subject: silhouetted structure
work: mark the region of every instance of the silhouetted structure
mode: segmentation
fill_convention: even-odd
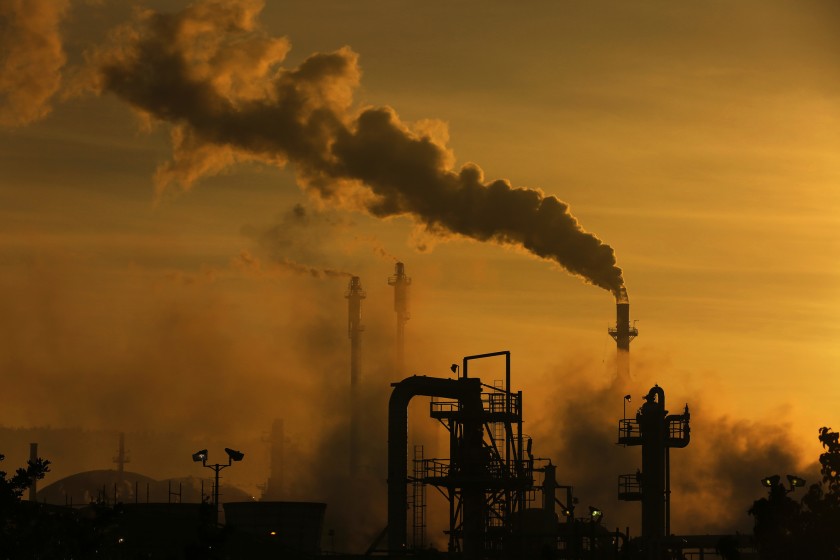
[[[348,300],[348,332],[350,340],[350,412],[349,457],[350,475],[355,474],[358,468],[359,424],[359,383],[361,372],[361,334],[364,330],[361,320],[361,302],[366,296],[358,276],[352,276],[345,296]]]
[[[125,447],[125,433],[120,431],[119,438],[118,451],[116,456],[113,458],[113,462],[117,464],[117,469],[118,473],[124,473],[124,468],[126,463],[130,462],[130,459],[127,455]]]
[[[529,491],[534,490],[533,457],[525,452],[522,428],[522,394],[510,390],[510,352],[505,351],[465,357],[458,379],[413,376],[395,384],[389,403],[388,492],[388,549],[392,554],[407,550],[407,424],[406,410],[411,399],[419,395],[432,397],[430,414],[448,430],[450,456],[446,458],[421,459],[413,481],[435,486],[449,501],[449,552],[462,552],[464,559],[474,559],[505,554],[516,557],[521,547],[523,522],[528,518]],[[482,384],[480,379],[468,377],[468,361],[502,355],[506,358],[505,387],[492,387]],[[551,503],[539,509],[549,511],[545,536],[556,542],[556,517],[553,513],[555,482],[547,484]]]
[[[228,448],[223,449],[229,458],[228,464],[207,464],[208,454],[207,448],[193,453],[192,458],[194,462],[202,462],[202,466],[210,469],[214,471],[215,477],[213,491],[213,522],[214,526],[218,525],[220,485],[219,481],[220,477],[220,471],[231,466],[234,461],[240,461],[244,458],[244,454],[239,451]]]
[[[656,558],[663,545],[662,539],[670,534],[670,448],[685,448],[690,443],[690,414],[686,403],[683,415],[669,415],[665,407],[665,395],[663,389],[656,384],[644,398],[645,402],[640,408],[634,419],[623,418],[619,423],[618,443],[630,446],[642,446],[642,468],[633,474],[619,475],[618,499],[630,501],[642,501],[642,535],[649,558]]]
[[[263,500],[272,501],[278,501],[283,497],[284,489],[284,423],[283,419],[275,419],[272,424],[269,440],[270,446],[270,474],[264,491],[262,497]]]
[[[629,355],[630,343],[638,334],[638,330],[630,324],[629,300],[626,289],[623,285],[616,296],[616,326],[608,328],[608,332],[612,338],[616,341],[617,347],[616,365],[618,379],[626,383],[630,380],[629,365]]]
[[[411,278],[406,276],[403,262],[397,262],[395,266],[395,274],[388,279],[388,284],[394,287],[394,309],[397,315],[396,322],[396,367],[399,377],[403,376],[405,372],[405,358],[404,337],[405,325],[411,316],[408,310],[408,289],[411,284]]]

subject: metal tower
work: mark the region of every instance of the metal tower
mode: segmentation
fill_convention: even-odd
[[[117,470],[121,478],[122,477],[126,463],[130,462],[130,459],[125,448],[125,433],[120,431],[119,438],[118,451],[116,456],[113,457],[113,462],[117,464]]]
[[[460,552],[465,560],[502,556],[518,528],[534,487],[533,460],[525,451],[522,423],[522,393],[510,391],[510,352],[505,351],[465,357],[458,379],[448,379],[414,376],[395,384],[389,407],[389,551],[405,551],[407,543],[406,525],[407,495],[406,482],[419,483],[435,487],[449,501],[449,552]],[[432,396],[430,415],[441,423],[449,433],[449,458],[417,458],[413,477],[407,477],[406,444],[406,412],[410,399],[416,395]],[[504,388],[485,385],[477,378],[470,378],[467,371],[469,361],[494,356],[506,356],[506,376]]]
[[[411,284],[411,278],[406,276],[403,262],[397,262],[395,266],[395,274],[388,278],[388,284],[394,287],[394,309],[397,315],[396,328],[396,367],[400,379],[404,374],[405,365],[404,360],[404,331],[406,322],[409,320],[410,316],[408,309],[408,289]]]
[[[350,340],[350,469],[351,475],[356,473],[358,465],[359,417],[359,400],[358,395],[361,364],[361,333],[365,330],[361,322],[361,302],[366,296],[358,276],[352,276],[345,296],[348,300],[348,332]]]
[[[617,347],[617,378],[625,382],[629,381],[630,377],[629,372],[629,353],[630,343],[638,334],[638,330],[630,324],[629,311],[629,299],[627,295],[626,288],[622,286],[616,296],[616,326],[608,328],[608,334],[616,341]]]
[[[658,553],[662,546],[662,539],[670,534],[670,448],[684,448],[690,443],[690,414],[686,403],[683,414],[669,415],[665,407],[665,393],[659,386],[655,385],[644,398],[645,402],[638,411],[634,419],[625,418],[619,421],[618,444],[632,446],[642,446],[642,468],[633,474],[620,475],[618,483],[618,499],[628,501],[642,501],[642,537],[646,542],[649,558],[659,558]]]

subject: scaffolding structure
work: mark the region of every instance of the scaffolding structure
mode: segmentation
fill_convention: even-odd
[[[424,459],[424,447],[421,445],[414,445],[414,475],[412,481],[412,494],[410,498],[410,506],[412,510],[412,547],[416,550],[421,550],[425,548],[426,512],[426,487],[422,480],[425,466]]]
[[[465,357],[462,369],[462,377],[466,379],[469,360],[505,355],[507,359],[505,383],[490,385],[482,384],[480,422],[483,427],[483,438],[480,446],[465,446],[466,416],[463,401],[435,399],[430,403],[430,416],[441,423],[449,434],[449,457],[424,459],[415,463],[415,475],[412,481],[415,487],[430,485],[440,492],[449,503],[448,551],[462,553],[466,533],[472,530],[464,524],[465,496],[479,494],[484,498],[480,505],[482,522],[480,535],[471,534],[466,538],[479,541],[482,557],[501,556],[505,547],[516,530],[520,512],[528,508],[534,485],[532,462],[525,452],[522,428],[522,393],[510,391],[510,356],[508,351]]]

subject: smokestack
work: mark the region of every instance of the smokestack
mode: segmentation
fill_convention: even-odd
[[[404,342],[404,332],[405,324],[410,317],[408,309],[408,288],[411,283],[411,278],[406,276],[403,262],[397,262],[395,266],[395,275],[388,278],[388,284],[394,287],[394,309],[397,315],[396,328],[396,360],[397,378],[400,379],[404,377],[405,373]]]
[[[30,456],[29,461],[32,465],[37,461],[38,457],[38,443],[30,443]],[[31,485],[29,489],[29,501],[34,502],[36,501],[37,489],[37,479],[33,478],[31,481]]]
[[[629,381],[630,377],[629,368],[629,353],[630,343],[638,334],[638,330],[630,324],[629,300],[625,286],[621,286],[616,294],[616,326],[608,329],[608,333],[616,341],[617,347],[617,379],[624,381]]]
[[[124,467],[127,462],[130,462],[125,449],[125,433],[122,431],[119,435],[118,454],[113,458],[113,462],[117,464],[117,469],[118,475],[120,480],[122,480],[124,471]]]
[[[283,419],[275,419],[272,424],[270,436],[270,474],[265,491],[262,497],[263,500],[278,501],[282,499],[283,495],[283,477],[284,455],[284,423]]]
[[[358,276],[352,276],[345,296],[348,300],[348,332],[350,340],[350,403],[351,408],[350,415],[350,471],[351,475],[356,473],[358,465],[358,424],[359,410],[358,393],[361,364],[361,334],[364,328],[361,322],[361,302],[366,296]]]

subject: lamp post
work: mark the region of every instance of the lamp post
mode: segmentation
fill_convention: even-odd
[[[775,489],[782,492],[785,494],[792,492],[798,487],[804,487],[806,483],[804,479],[795,475],[788,474],[786,477],[789,483],[789,489],[785,489],[784,485],[781,482],[781,477],[778,475],[767,476],[761,479],[762,485],[770,489],[771,493]]]
[[[228,448],[224,449],[229,458],[228,464],[207,464],[208,454],[207,449],[200,450],[193,454],[192,458],[194,462],[202,462],[202,466],[213,470],[215,474],[214,496],[213,503],[214,509],[213,520],[214,526],[218,526],[219,489],[219,472],[223,469],[231,466],[233,461],[240,461],[244,458],[244,454],[238,451]]]

